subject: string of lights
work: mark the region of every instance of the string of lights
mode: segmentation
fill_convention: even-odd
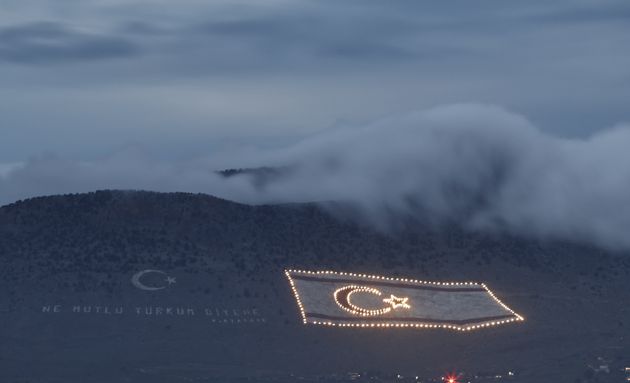
[[[289,269],[284,271],[289,277],[289,273],[293,274],[297,274],[317,276],[323,276],[330,275],[372,279],[377,280],[401,282],[407,283],[431,285],[442,286],[478,286],[482,287],[485,285],[475,282],[446,282],[428,281],[413,279],[381,276],[366,274],[332,271],[327,270],[325,271],[312,271],[292,269]]]

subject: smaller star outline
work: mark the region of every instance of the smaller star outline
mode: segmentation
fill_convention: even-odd
[[[168,284],[168,285],[175,284],[176,282],[176,278],[174,277],[167,276],[165,280]]]
[[[410,309],[411,307],[408,303],[408,297],[398,297],[392,294],[391,293],[390,298],[387,298],[383,299],[383,302],[390,304],[391,308],[394,309],[401,308]]]

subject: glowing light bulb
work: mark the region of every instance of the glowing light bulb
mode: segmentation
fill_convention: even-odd
[[[448,374],[445,379],[447,383],[458,383],[457,378],[458,377],[454,374]]]

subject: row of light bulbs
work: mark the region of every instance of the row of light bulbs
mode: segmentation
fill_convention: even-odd
[[[294,272],[296,271],[290,270],[285,270],[285,275],[286,275],[288,279],[293,293],[295,298],[298,305],[299,310],[304,324],[307,324],[307,319],[306,317],[304,308],[299,296],[298,292],[296,288],[293,280],[291,277],[290,273]]]
[[[476,325],[461,326],[449,324],[437,324],[415,323],[341,323],[337,323],[329,321],[312,321],[311,324],[337,327],[341,327],[382,328],[396,327],[397,328],[437,328],[450,329],[464,332],[487,327],[491,327],[524,319],[512,318],[503,320],[488,322]]]
[[[296,273],[310,275],[334,275],[354,277],[365,278],[379,280],[402,282],[418,284],[422,284],[444,286],[482,286],[484,285],[476,282],[445,282],[425,281],[413,279],[391,277],[387,277],[365,274],[352,273],[332,271],[311,271],[291,269],[284,271],[288,273]]]
[[[482,283],[481,285],[492,298],[502,307],[506,310],[508,311],[515,316],[515,320],[520,321],[524,321],[524,317],[515,312],[501,301],[486,285]]]

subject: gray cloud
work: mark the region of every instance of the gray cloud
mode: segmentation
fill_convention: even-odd
[[[613,2],[602,7],[601,4],[578,5],[577,7],[566,10],[559,9],[551,10],[547,12],[543,12],[527,17],[522,18],[524,22],[538,21],[548,23],[591,24],[595,24],[603,22],[610,23],[626,23],[630,22],[630,6],[626,3],[617,3]]]
[[[77,31],[69,28],[59,23],[49,22],[39,22],[0,29],[0,59],[15,62],[29,64],[47,64],[59,62],[72,62],[90,60],[98,60],[130,56],[136,54],[139,49],[131,42],[121,37],[97,35]]]
[[[491,105],[460,104],[397,115],[370,123],[365,126],[331,130],[281,150],[230,151],[187,161],[159,161],[132,149],[98,161],[83,162],[51,157],[32,159],[17,169],[14,165],[0,181],[0,198],[3,203],[30,196],[111,188],[203,192],[246,203],[274,203],[316,201],[342,201],[353,207],[365,221],[385,230],[408,219],[436,223],[456,221],[475,230],[507,232],[534,237],[584,241],[612,248],[630,248],[630,155],[630,126],[618,126],[582,139],[561,138],[540,131],[525,118]],[[276,177],[261,188],[249,176],[219,177],[211,171],[227,166],[287,166],[292,170],[282,177]]]
[[[249,0],[204,2],[193,0],[72,1],[10,0],[0,4],[0,24],[5,38],[0,40],[0,122],[4,130],[0,146],[0,161],[13,162],[48,151],[92,159],[93,153],[110,153],[132,142],[141,142],[169,153],[187,153],[200,142],[223,140],[255,141],[254,137],[285,142],[290,137],[311,133],[343,120],[359,124],[382,115],[455,102],[497,103],[526,114],[543,129],[567,136],[585,136],[616,121],[630,119],[626,100],[630,98],[630,52],[626,47],[630,25],[623,20],[630,7],[626,1],[602,0],[505,2],[491,1],[475,4],[465,1],[275,1],[262,3]]]

